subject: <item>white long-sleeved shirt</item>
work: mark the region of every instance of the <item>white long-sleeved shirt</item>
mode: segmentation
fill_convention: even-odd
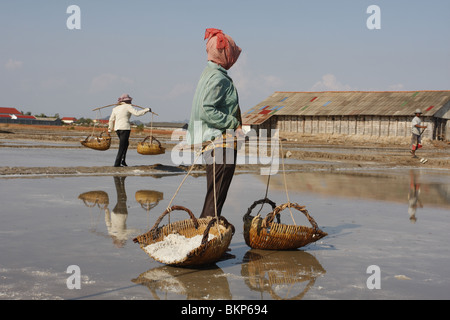
[[[108,130],[110,131],[115,130],[113,131],[122,130],[130,130],[131,128],[129,118],[130,120],[131,115],[140,116],[145,114],[151,110],[148,108],[138,111],[133,108],[131,104],[122,103],[113,109],[109,121],[109,126]]]

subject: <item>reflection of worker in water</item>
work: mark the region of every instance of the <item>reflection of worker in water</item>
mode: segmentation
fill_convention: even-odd
[[[415,215],[416,213],[417,207],[422,208],[423,206],[419,198],[420,190],[420,185],[417,181],[415,174],[411,170],[410,175],[410,187],[408,197],[409,205],[408,212],[410,216],[410,220],[413,224],[414,223],[418,220],[417,219]]]
[[[108,233],[111,237],[113,239],[113,243],[118,247],[123,247],[129,235],[135,231],[127,229],[126,224],[126,220],[128,216],[127,203],[127,197],[125,189],[125,180],[126,176],[114,176],[114,180],[117,193],[117,201],[116,205],[111,213],[107,212],[105,216],[105,220],[108,231]]]

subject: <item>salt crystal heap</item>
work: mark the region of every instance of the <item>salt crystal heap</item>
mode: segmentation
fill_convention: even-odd
[[[166,264],[171,264],[180,261],[184,260],[191,251],[199,247],[200,247],[203,235],[197,235],[191,238],[186,238],[185,236],[178,234],[169,234],[161,241],[145,246],[144,249],[148,254],[156,260]],[[215,235],[209,233],[208,241],[209,241],[215,238]]]

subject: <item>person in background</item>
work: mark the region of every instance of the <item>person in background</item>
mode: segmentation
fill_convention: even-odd
[[[426,129],[427,127],[428,126],[423,126],[421,125],[422,121],[421,121],[420,117],[422,113],[420,109],[416,109],[415,114],[415,116],[412,121],[412,128],[411,149],[411,153],[413,158],[417,158],[416,153],[415,155],[416,150],[422,147],[421,142],[421,137],[423,132],[423,130],[421,134],[420,129]]]
[[[242,122],[237,91],[227,71],[235,64],[242,50],[237,46],[231,37],[225,34],[219,29],[210,28],[205,31],[206,49],[208,60],[207,65],[200,78],[194,95],[190,120],[188,128],[188,137],[190,143],[194,145],[202,144],[209,141],[218,140],[231,129],[233,133],[242,132],[241,127]],[[202,211],[200,218],[215,217],[217,204],[217,216],[220,216],[235,171],[237,151],[234,143],[227,145],[220,143],[219,147],[204,152],[203,156],[206,162],[207,190]],[[216,159],[215,168],[212,160],[215,155]],[[216,202],[214,198],[214,187],[216,191]],[[231,153],[231,157],[226,155]]]
[[[119,139],[119,147],[117,155],[115,160],[114,167],[127,166],[126,161],[126,156],[129,144],[129,140],[131,129],[130,119],[131,115],[141,116],[151,111],[150,107],[142,110],[138,111],[131,106],[132,98],[128,94],[124,94],[118,98],[118,106],[113,108],[109,121],[109,125],[108,132],[115,131]]]

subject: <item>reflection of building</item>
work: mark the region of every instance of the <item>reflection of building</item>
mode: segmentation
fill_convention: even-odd
[[[302,173],[290,173],[286,175],[287,184],[290,191],[294,192],[311,193],[327,196],[336,196],[344,198],[357,199],[370,199],[389,202],[405,203],[405,197],[409,192],[409,176],[405,175],[401,176],[397,175],[393,176],[359,173],[348,174],[330,173],[300,172]],[[427,201],[424,205],[428,207],[450,208],[450,197],[443,192],[445,184],[427,183],[421,180],[421,198]],[[271,176],[270,188],[272,188],[284,191],[284,182],[282,176]],[[266,178],[259,176],[260,179],[266,183]]]
[[[256,250],[252,249],[245,254],[241,271],[241,275],[245,278],[245,282],[250,289],[261,293],[261,297],[266,292],[270,294],[271,298],[278,300],[293,300],[302,299],[307,292],[314,286],[316,279],[326,273],[324,269],[313,255],[303,251],[270,251]]]

